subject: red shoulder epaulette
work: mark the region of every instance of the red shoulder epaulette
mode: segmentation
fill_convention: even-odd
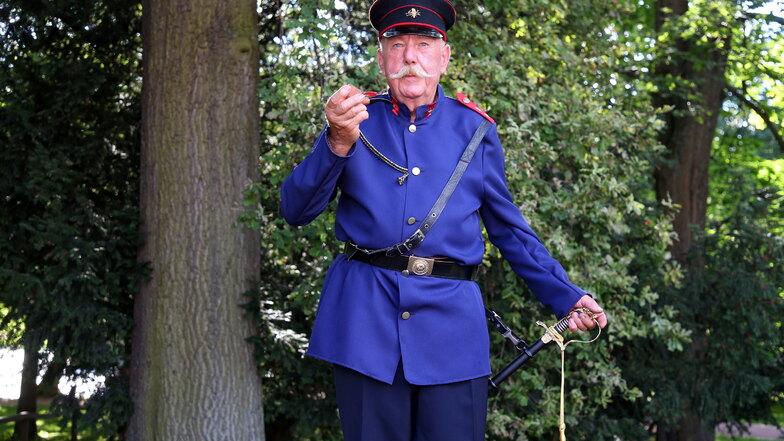
[[[472,101],[465,95],[461,93],[457,93],[456,96],[457,101],[478,113],[486,119],[492,123],[496,122],[480,108],[479,108],[477,104]]]
[[[367,91],[362,93],[364,94],[364,95],[370,98],[374,98],[377,97],[378,93],[376,92]]]

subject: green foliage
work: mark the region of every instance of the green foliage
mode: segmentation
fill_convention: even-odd
[[[781,62],[784,55],[784,23],[771,21],[769,16],[762,14],[756,14],[745,11],[739,15],[738,23],[741,27],[737,32],[738,36],[734,41],[728,64],[727,81],[732,86],[731,95],[744,108],[755,107],[746,120],[757,130],[767,130],[769,137],[775,130],[781,139],[784,135],[784,67]],[[782,10],[780,6],[777,13],[781,14]],[[780,146],[782,141],[778,141]]]
[[[663,422],[675,422],[684,398],[691,401],[705,421],[753,422],[760,421],[773,424],[775,420],[772,414],[773,397],[782,393],[781,361],[784,338],[780,317],[784,316],[784,274],[780,270],[779,263],[784,257],[784,238],[771,235],[769,222],[782,222],[764,215],[770,204],[770,193],[763,191],[747,192],[754,187],[747,181],[734,180],[738,204],[728,216],[712,221],[698,251],[706,250],[703,277],[689,277],[683,289],[669,291],[662,298],[677,309],[677,319],[695,336],[690,353],[665,352],[661,342],[646,340],[637,341],[633,348],[638,353],[652,354],[646,361],[647,373],[638,379],[649,400],[646,414]]]
[[[784,337],[780,318],[784,313],[784,274],[778,266],[784,256],[784,219],[779,208],[784,197],[781,175],[764,173],[783,160],[765,159],[782,155],[765,134],[745,124],[738,109],[730,109],[719,130],[710,171],[712,177],[710,219],[703,248],[708,251],[705,278],[692,282],[699,285],[694,289],[706,293],[698,299],[702,304],[686,306],[703,312],[693,319],[699,330],[707,335],[705,354],[700,367],[720,374],[705,378],[708,402],[718,395],[725,397],[717,403],[711,403],[704,412],[722,421],[754,421],[775,422],[773,397],[782,395],[782,371],[781,362]]]
[[[135,259],[138,237],[138,99],[139,80],[138,76],[140,9],[135,1],[82,2],[76,0],[53,2],[3,0],[0,4],[0,64],[0,168],[0,205],[0,304],[4,305],[0,330],[24,323],[24,328],[5,334],[3,345],[16,345],[27,338],[43,342],[45,352],[66,365],[64,373],[73,379],[92,373],[109,377],[107,388],[117,385],[127,358],[133,296],[143,271]],[[121,384],[118,394],[99,394],[85,404],[92,416],[84,422],[107,434],[115,434],[129,414],[127,387]],[[68,418],[74,406],[54,407]],[[102,399],[111,396],[115,407],[104,407]]]
[[[484,8],[464,6],[463,26],[453,33],[455,57],[446,83],[468,91],[499,121],[499,130],[506,149],[508,184],[526,217],[578,285],[595,294],[609,312],[612,325],[605,337],[590,347],[571,348],[567,364],[569,415],[604,415],[588,423],[574,418],[568,424],[588,438],[611,439],[615,434],[640,432],[639,418],[614,414],[609,407],[630,407],[642,392],[626,379],[634,356],[624,350],[631,340],[645,336],[662,339],[677,349],[689,334],[673,321],[671,308],[655,306],[661,289],[680,280],[679,268],[668,260],[666,249],[672,239],[668,219],[650,191],[651,160],[661,152],[654,140],[661,125],[646,98],[628,96],[614,69],[628,50],[597,30],[608,29],[624,10],[606,2],[534,3],[483,2]],[[548,360],[541,360],[505,386],[502,394],[491,402],[490,439],[549,439],[556,431],[558,392],[556,353]],[[531,338],[541,333],[532,323],[548,314],[533,302],[524,284],[502,264],[497,251],[490,248],[487,258],[488,269],[482,283],[487,302]],[[496,363],[497,368],[510,360],[510,355],[502,353]],[[494,347],[504,348],[496,335]]]
[[[697,86],[672,75],[651,79],[655,61],[676,64],[697,58],[716,42],[737,34],[737,28],[720,28],[738,10],[730,3],[700,3],[685,19],[667,22],[663,34],[654,33],[654,16],[651,4],[592,2],[460,2],[460,23],[449,33],[454,56],[443,83],[448,93],[466,92],[495,118],[506,150],[509,185],[525,215],[578,284],[595,293],[610,313],[612,325],[605,337],[591,347],[571,350],[568,365],[569,415],[592,415],[567,422],[583,435],[607,440],[620,433],[642,440],[647,430],[640,422],[653,418],[677,419],[679,392],[693,388],[679,363],[691,334],[706,331],[705,319],[696,327],[693,312],[708,305],[703,299],[687,308],[681,293],[694,289],[694,279],[680,287],[682,275],[666,251],[674,239],[659,201],[654,198],[650,174],[661,149],[653,141],[663,126],[648,97],[651,92],[670,90],[676,98],[692,99],[689,90]],[[263,284],[251,305],[262,328],[260,360],[266,380],[268,425],[292,425],[291,439],[333,439],[337,436],[328,367],[303,357],[324,271],[339,249],[330,232],[334,214],[329,210],[311,225],[293,230],[278,217],[277,189],[289,171],[306,154],[322,125],[321,106],[330,92],[345,82],[377,91],[379,78],[373,59],[374,48],[364,20],[365,5],[348,2],[346,9],[331,9],[331,2],[303,2],[282,6],[283,15],[269,11],[268,20],[277,20],[278,35],[268,35],[262,74],[262,181],[248,192],[248,224],[260,227],[265,238]],[[541,439],[552,436],[557,408],[557,366],[555,353],[542,355],[503,387],[503,393],[491,401],[490,439]],[[526,286],[509,271],[494,248],[488,248],[482,280],[486,300],[529,339],[541,333],[532,323],[547,313],[530,299]],[[772,384],[765,375],[776,351],[739,353],[760,358],[760,368],[744,370],[750,395],[744,400],[703,369],[702,378],[736,399],[732,404],[703,409],[730,420],[759,410],[760,392]],[[715,295],[723,298],[733,278],[720,281],[723,254],[745,261],[739,252],[763,245],[761,231],[778,228],[771,222],[761,230],[745,226],[743,235],[730,237],[724,229],[705,240],[715,253],[707,263]],[[715,169],[714,211],[721,219],[739,219],[738,203],[747,196],[722,190],[739,187]],[[775,286],[769,275],[748,271],[744,292]],[[757,173],[772,189],[778,162],[757,163]],[[494,335],[496,369],[516,355]],[[700,28],[697,44],[680,53],[669,42],[693,37]],[[768,213],[774,212],[777,202],[767,191]],[[718,311],[731,311],[739,305],[726,300]],[[730,364],[718,365],[717,372],[728,372]],[[743,316],[748,322],[758,311],[753,309]],[[692,102],[690,111],[700,111],[699,102]],[[761,49],[748,46],[748,57]],[[303,418],[302,409],[316,409]],[[746,133],[736,138],[751,143]],[[651,372],[652,363],[664,374]],[[768,335],[772,328],[755,331]],[[770,44],[760,36],[758,45]]]
[[[651,355],[631,370],[629,380],[641,386],[646,402],[637,415],[663,425],[676,425],[684,407],[692,407],[708,426],[719,421],[738,422],[770,418],[771,397],[780,390],[782,333],[777,321],[764,319],[782,308],[780,273],[771,263],[781,248],[781,188],[775,171],[781,157],[781,146],[776,146],[775,131],[781,133],[780,64],[774,54],[780,53],[783,43],[780,25],[747,11],[766,2],[690,2],[684,15],[656,9],[654,2],[630,2],[628,7],[637,13],[621,23],[620,39],[631,50],[622,67],[630,90],[657,93],[659,105],[674,105],[661,110],[673,117],[693,117],[699,121],[706,116],[700,97],[701,81],[692,79],[695,72],[711,69],[726,73],[728,95],[718,127],[710,165],[710,194],[706,232],[695,231],[699,244],[687,260],[695,264],[682,287],[665,290],[657,304],[669,307],[673,318],[693,337],[686,352],[672,351],[672,346],[659,340],[640,339],[629,345],[629,351]],[[715,50],[726,52],[726,64],[716,66]],[[764,122],[779,122],[778,129]],[[765,340],[756,343],[756,335]]]
[[[781,272],[772,264],[781,249],[781,191],[774,172],[782,153],[774,134],[762,120],[779,121],[783,110],[775,90],[781,81],[778,63],[769,57],[781,50],[782,36],[769,21],[746,10],[765,2],[688,2],[688,9],[682,16],[654,8],[654,1],[628,5],[638,11],[633,18],[622,22],[620,38],[631,49],[622,69],[633,93],[641,90],[658,94],[658,104],[675,105],[661,110],[673,117],[706,117],[698,90],[702,85],[693,72],[714,68],[725,73],[731,100],[725,101],[710,164],[710,194],[706,232],[695,231],[699,244],[688,258],[693,269],[682,286],[663,291],[658,303],[670,309],[672,317],[692,338],[686,351],[674,351],[669,343],[644,337],[627,346],[632,353],[648,355],[629,371],[629,381],[639,385],[645,396],[644,405],[630,412],[661,427],[676,425],[683,409],[690,406],[708,426],[719,421],[740,422],[758,419],[770,420],[771,398],[780,391],[782,334],[780,323],[767,318],[781,313]],[[728,55],[726,65],[717,66],[713,56],[717,47]]]
[[[776,24],[742,10],[737,2],[696,1],[686,16],[657,25],[652,1],[458,1],[459,21],[450,36],[454,57],[443,83],[449,94],[464,92],[483,105],[498,122],[507,157],[508,183],[522,211],[576,283],[596,294],[612,321],[604,337],[589,347],[570,347],[567,354],[567,421],[570,433],[593,439],[646,439],[645,421],[676,420],[684,397],[695,401],[705,418],[745,421],[771,417],[771,393],[782,395],[782,276],[781,157],[771,125],[782,124],[782,34]],[[2,209],[0,216],[0,313],[4,345],[19,344],[25,338],[41,339],[71,377],[90,372],[107,375],[106,387],[80,409],[81,425],[106,436],[119,432],[129,413],[126,376],[132,296],[142,272],[134,260],[137,241],[139,6],[132,0],[1,1],[0,9],[0,142]],[[347,82],[369,91],[384,88],[375,63],[375,37],[367,24],[367,2],[318,0],[264,2],[260,7],[261,77],[261,180],[247,188],[245,224],[262,231],[261,281],[245,306],[260,330],[254,338],[264,387],[268,440],[339,440],[329,365],[304,357],[324,272],[341,245],[332,237],[333,206],[308,227],[290,228],[278,214],[280,184],[306,154],[324,123],[321,108],[331,92]],[[703,238],[705,275],[685,279],[666,251],[673,240],[666,201],[656,201],[650,176],[661,149],[654,141],[664,126],[649,97],[653,91],[687,101],[689,113],[702,110],[693,92],[698,85],[661,67],[712,67],[701,56],[718,43],[730,48],[727,78],[733,89],[713,152],[710,226]],[[490,440],[550,440],[557,431],[558,351],[549,349],[503,385],[503,392],[491,400]],[[541,335],[534,321],[550,319],[493,248],[488,246],[481,281],[487,302],[529,341]],[[495,370],[517,355],[494,334]],[[62,396],[52,408],[67,418],[79,404]],[[691,339],[702,345],[698,364],[683,351]]]
[[[37,425],[38,435],[40,439],[50,441],[67,441],[71,440],[71,420],[49,419],[39,419]],[[102,441],[111,439],[105,436],[99,436],[92,430],[88,429],[79,431],[79,440],[84,441]],[[9,423],[0,425],[0,440],[7,441],[12,440],[14,425]],[[16,407],[11,405],[0,405],[0,417],[14,415],[16,414]],[[37,412],[40,414],[48,414],[53,412],[49,405],[42,405]]]
[[[320,285],[329,263],[338,252],[338,243],[330,233],[335,213],[330,209],[310,225],[296,229],[288,226],[279,214],[279,190],[283,181],[293,168],[309,151],[324,123],[321,110],[331,92],[348,81],[365,90],[379,89],[373,83],[377,68],[365,51],[372,35],[358,32],[366,19],[366,6],[357,1],[348,3],[345,9],[336,9],[335,1],[311,1],[262,5],[262,29],[279,29],[277,33],[263,37],[259,96],[261,101],[261,180],[246,191],[247,214],[241,218],[246,225],[260,229],[262,238],[261,281],[258,291],[249,294],[248,311],[259,327],[259,336],[254,338],[263,379],[267,440],[338,440],[340,436],[333,393],[331,365],[303,357],[317,305]]]
[[[454,56],[443,83],[449,94],[464,92],[483,105],[499,123],[499,133],[506,148],[509,185],[524,214],[577,284],[596,294],[611,316],[612,324],[606,336],[592,346],[568,350],[569,415],[597,415],[614,403],[634,404],[642,392],[626,380],[626,343],[641,336],[663,339],[676,349],[688,336],[671,318],[671,309],[654,306],[663,287],[679,281],[679,268],[670,262],[665,250],[672,239],[668,221],[650,190],[651,161],[661,150],[653,140],[660,124],[647,99],[626,95],[614,69],[627,50],[602,32],[625,11],[605,2],[587,0],[575,2],[460,2],[458,25],[449,34]],[[329,94],[346,82],[371,91],[383,87],[374,60],[374,35],[366,33],[366,3],[347,1],[345,9],[331,9],[331,2],[310,1],[272,5],[261,17],[279,33],[266,36],[262,54],[262,124],[261,181],[247,191],[245,224],[261,229],[263,240],[262,283],[247,306],[261,328],[258,356],[265,379],[265,411],[270,439],[338,439],[329,365],[303,358],[324,273],[333,256],[340,251],[330,229],[335,218],[331,208],[312,224],[298,229],[286,225],[278,214],[280,183],[306,154],[323,126],[322,106]],[[544,353],[504,386],[502,394],[491,402],[490,439],[551,439],[557,418],[557,352]],[[481,284],[488,303],[530,340],[542,332],[533,323],[550,315],[532,300],[525,286],[502,262],[496,249],[488,248]],[[638,419],[608,414],[590,424],[571,417],[569,423],[586,436],[609,440],[614,432],[639,430]],[[496,369],[515,355],[494,335]],[[282,426],[291,427],[285,436],[279,434]]]

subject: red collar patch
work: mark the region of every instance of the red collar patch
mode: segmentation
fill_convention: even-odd
[[[424,119],[430,117],[436,105],[436,101],[434,101],[428,106],[427,111],[424,117]]]
[[[397,116],[399,116],[399,104],[397,99],[393,96],[391,97],[392,105],[392,112]]]
[[[395,97],[390,95],[390,99],[392,106],[392,112],[397,116],[399,116],[400,109],[399,102]],[[436,106],[437,101],[434,101],[429,105],[425,114],[424,118],[430,117],[432,113]],[[364,95],[372,99],[378,97],[381,93],[365,91],[367,92],[363,92]]]

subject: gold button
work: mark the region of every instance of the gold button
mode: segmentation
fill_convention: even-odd
[[[420,168],[416,167],[414,167],[411,172],[412,172],[413,175],[418,176],[421,172]]]
[[[416,219],[414,217],[410,217],[407,222],[408,222],[409,225],[414,225],[412,224],[416,223]]]
[[[406,311],[407,312],[403,312],[401,316],[403,320],[407,320],[409,319],[411,315],[410,313]]]
[[[408,127],[409,132],[413,133],[416,132],[417,128],[416,125],[412,124]]]

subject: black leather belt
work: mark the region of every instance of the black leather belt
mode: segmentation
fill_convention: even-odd
[[[361,250],[348,241],[343,252],[349,261],[355,260],[383,268],[401,272],[405,276],[413,275],[465,280],[472,280],[477,265],[469,266],[461,265],[451,260],[428,258],[416,256],[388,256],[384,253],[369,254]]]

